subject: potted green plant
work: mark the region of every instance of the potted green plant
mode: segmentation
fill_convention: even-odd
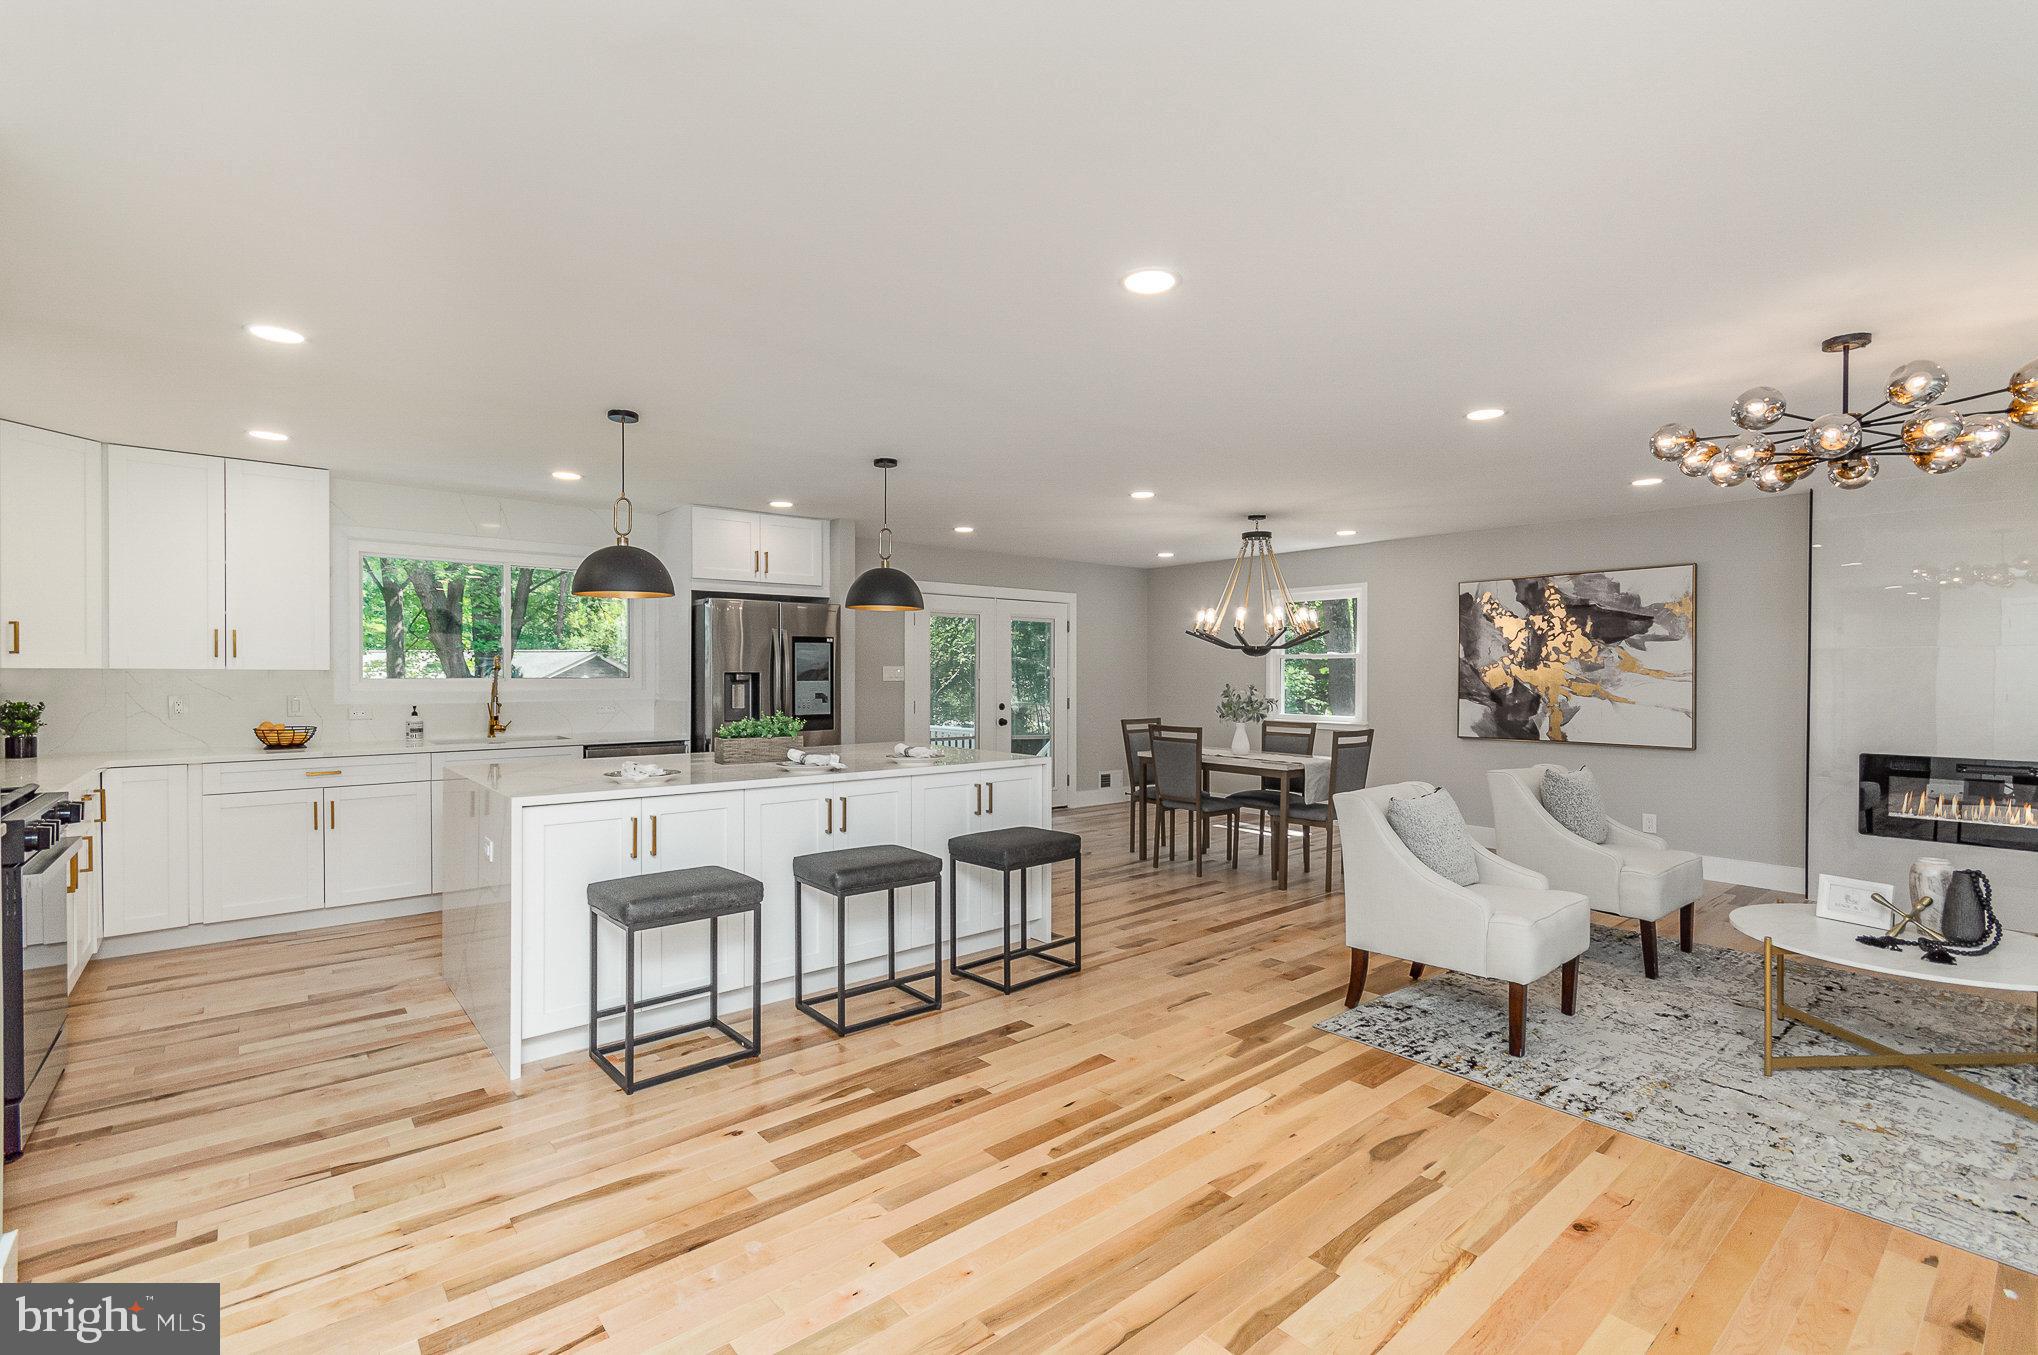
[[[766,763],[783,760],[787,751],[801,743],[804,720],[781,713],[727,722],[715,730],[712,755],[715,762],[721,764]]]
[[[1247,726],[1261,720],[1275,709],[1277,703],[1271,697],[1263,696],[1258,690],[1256,684],[1250,684],[1242,693],[1227,682],[1222,691],[1217,709],[1219,718],[1234,725],[1231,751],[1241,754],[1250,751],[1250,742]]]
[[[46,703],[15,700],[0,702],[0,734],[4,734],[4,756],[9,759],[37,757],[37,735]]]

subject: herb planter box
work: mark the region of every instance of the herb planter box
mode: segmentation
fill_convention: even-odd
[[[803,736],[781,737],[717,738],[712,746],[712,759],[718,764],[757,764],[783,761],[790,749],[802,745]]]

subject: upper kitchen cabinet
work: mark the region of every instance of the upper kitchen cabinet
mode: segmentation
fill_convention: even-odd
[[[329,475],[322,469],[236,460],[226,461],[226,575],[227,667],[259,669],[324,669],[329,667],[331,581]]]
[[[757,585],[762,592],[787,589],[825,591],[828,583],[829,522],[822,520],[699,506],[692,509],[694,578],[728,581]]]
[[[12,423],[0,423],[0,668],[93,668],[105,664],[105,596],[103,514],[103,452],[98,442]]]
[[[107,447],[107,565],[108,661],[113,668],[196,669],[225,667],[227,651],[225,630],[226,542],[225,461],[221,458],[130,446]]]
[[[116,445],[107,449],[107,595],[109,664],[146,669],[323,669],[329,666],[330,564],[329,480],[326,471]]]

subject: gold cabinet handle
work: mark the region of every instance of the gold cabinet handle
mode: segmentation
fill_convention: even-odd
[[[769,558],[769,550],[763,551],[763,572],[768,575],[770,571]]]
[[[639,839],[640,821],[634,817],[631,822],[632,834],[630,853],[630,859],[637,859],[639,855]]]
[[[848,802],[846,796],[840,797],[841,811],[841,824],[842,830],[846,832],[848,827]]]
[[[312,810],[312,818],[314,831],[318,831],[320,824],[319,801],[316,799],[310,803]]]
[[[995,783],[986,783],[987,797],[987,812],[995,815]]]
[[[98,822],[103,824],[107,822],[110,796],[108,791],[104,786],[97,792],[99,809]]]
[[[86,873],[91,873],[96,867],[95,837],[88,833],[83,838],[86,854],[86,861],[82,869]]]
[[[69,877],[67,887],[67,894],[75,894],[79,887],[79,860],[77,855],[74,851],[69,858]]]
[[[233,628],[230,632],[230,656],[234,658],[238,658],[237,635],[237,628]]]
[[[21,628],[19,620],[10,620],[8,624],[10,628],[10,646],[8,652],[12,654],[21,654],[20,643]]]
[[[650,819],[650,855],[654,857],[658,856],[658,818],[655,813]]]
[[[983,812],[983,783],[975,783],[973,787],[975,794],[975,801],[974,816],[980,816]]]
[[[760,552],[754,548],[753,553],[753,574],[760,573]]]
[[[826,812],[826,824],[823,831],[831,835],[834,831],[834,801],[832,797],[824,800]]]
[[[212,652],[214,659],[221,657],[220,641],[221,637],[219,628],[216,627],[212,629]]]
[[[343,769],[308,770],[303,773],[307,777],[316,777],[337,776],[343,774]]]
[[[326,825],[329,829],[337,829],[337,802],[329,799],[325,803]]]

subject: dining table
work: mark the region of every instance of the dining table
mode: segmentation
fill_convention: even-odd
[[[1260,777],[1277,791],[1274,873],[1277,888],[1285,890],[1289,888],[1289,838],[1291,805],[1299,792],[1307,802],[1322,802],[1327,796],[1331,759],[1328,755],[1245,752],[1206,748],[1201,756],[1202,788],[1207,794],[1209,776],[1213,772]],[[1144,814],[1140,826],[1142,855],[1146,847]],[[1139,752],[1142,762],[1151,762],[1151,751]]]

